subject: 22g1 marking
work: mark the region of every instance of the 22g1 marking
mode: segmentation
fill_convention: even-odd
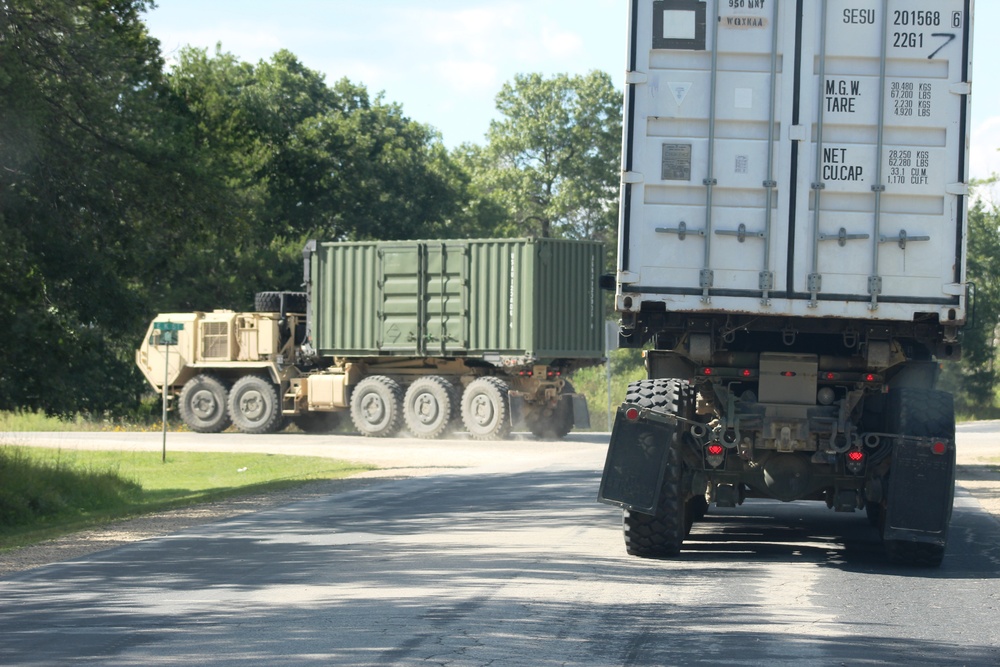
[[[924,33],[920,32],[893,32],[893,46],[896,48],[924,48]],[[932,60],[940,51],[957,38],[957,35],[953,33],[932,33],[931,37],[936,38],[940,38],[945,41],[927,57]]]

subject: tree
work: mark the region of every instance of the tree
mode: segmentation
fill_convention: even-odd
[[[991,204],[987,204],[981,199],[976,199],[968,213],[967,259],[967,280],[975,285],[974,314],[974,320],[964,332],[962,340],[963,354],[961,362],[946,369],[944,385],[957,394],[959,407],[974,413],[993,407],[999,378],[996,357],[997,328],[1000,323],[1000,274],[996,266],[996,258],[1000,256],[1000,212]]]
[[[0,239],[2,245],[0,311],[6,336],[0,354],[0,409],[25,408],[55,412],[100,411],[134,401],[139,385],[133,378],[130,343],[140,320],[146,318],[145,298],[155,286],[157,271],[173,254],[177,236],[169,232],[172,223],[185,224],[190,202],[201,202],[199,173],[189,165],[176,141],[182,121],[174,112],[161,76],[162,68],[158,42],[149,37],[140,16],[150,4],[145,0],[7,0],[0,5]]]
[[[610,240],[614,237],[620,167],[621,108],[620,97],[607,74],[595,71],[583,76],[557,75],[548,79],[539,74],[524,74],[505,84],[495,99],[502,118],[491,123],[487,147],[481,151],[470,150],[466,157],[473,166],[478,184],[504,204],[510,218],[505,233]]]
[[[253,66],[217,49],[213,56],[200,49],[185,49],[167,80],[192,120],[194,149],[220,170],[239,204],[229,215],[239,222],[240,233],[190,250],[199,283],[219,286],[212,295],[232,308],[248,307],[253,291],[294,288],[301,282],[300,253],[306,239],[335,240],[465,236],[478,231],[477,211],[468,206],[469,176],[444,148],[435,131],[406,117],[401,107],[370,95],[364,86],[343,79],[328,87],[322,75],[303,66],[291,53],[283,50]],[[192,284],[191,298],[207,295]]]

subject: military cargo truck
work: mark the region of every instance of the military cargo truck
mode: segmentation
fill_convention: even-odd
[[[137,365],[157,392],[166,385],[184,422],[195,432],[220,432],[232,425],[246,433],[274,432],[290,420],[306,431],[329,431],[348,413],[358,431],[369,437],[391,437],[404,426],[416,437],[437,438],[460,426],[477,440],[501,439],[521,427],[543,438],[562,438],[574,427],[589,428],[586,400],[572,388],[568,376],[578,368],[603,363],[603,308],[598,283],[604,260],[602,246],[595,242],[542,239],[506,239],[335,243],[309,242],[304,251],[304,292],[263,292],[256,295],[254,312],[217,311],[159,314],[136,355]]]
[[[693,523],[711,507],[735,507],[748,498],[818,501],[839,512],[863,511],[878,530],[891,560],[937,566],[944,556],[954,494],[955,434],[952,396],[935,388],[940,361],[960,358],[959,332],[966,323],[965,253],[972,4],[969,0],[631,0],[617,274],[604,283],[615,291],[622,346],[645,347],[648,379],[633,384],[617,413],[599,497],[624,509],[624,538],[628,553],[649,558],[677,555]]]

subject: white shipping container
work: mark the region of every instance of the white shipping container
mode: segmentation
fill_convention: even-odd
[[[629,51],[625,114],[617,305],[620,312],[638,312],[648,302],[665,302],[667,311],[760,313],[767,315],[912,321],[930,312],[944,322],[965,322],[965,249],[971,68],[972,0],[631,0]]]

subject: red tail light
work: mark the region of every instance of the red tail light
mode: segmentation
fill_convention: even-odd
[[[639,419],[640,413],[638,409],[634,407],[626,408],[625,415],[626,419],[630,421],[635,421]]]
[[[714,468],[717,468],[722,465],[725,459],[724,452],[724,448],[722,444],[718,442],[711,442],[705,447],[706,460],[708,464]]]
[[[931,448],[932,453],[936,455],[944,455],[947,451],[947,445],[943,442],[938,441],[934,443]]]
[[[860,450],[852,450],[847,453],[847,460],[846,464],[848,471],[854,474],[858,474],[864,469],[865,453]]]

